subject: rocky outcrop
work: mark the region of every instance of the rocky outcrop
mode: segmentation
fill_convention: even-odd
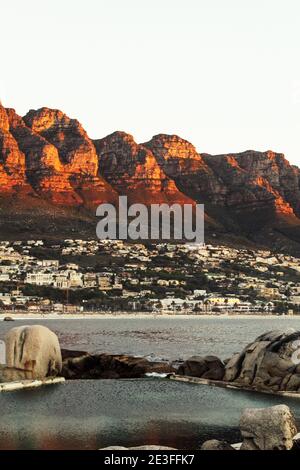
[[[60,374],[62,367],[62,360],[59,342],[57,336],[50,330],[44,326],[36,325],[24,326],[12,328],[6,335],[5,339],[6,349],[6,364],[7,368],[20,369],[24,371],[28,371],[32,379],[39,379]]]
[[[293,440],[297,433],[297,429],[294,416],[286,405],[279,405],[268,408],[258,409],[254,408],[244,410],[240,419],[240,428],[243,439],[241,450],[289,450],[293,448],[294,444]]]
[[[2,105],[0,101],[0,127],[1,131],[5,132],[9,132],[9,122],[6,110]]]
[[[115,446],[111,446],[99,449],[100,450],[104,451],[113,450],[157,450],[177,450],[176,448],[163,446],[155,445],[144,445],[142,446],[129,447]]]
[[[283,155],[270,152],[260,152],[249,151],[237,154],[212,156],[208,155],[204,156],[205,161],[222,180],[228,189],[224,205],[231,207],[240,212],[243,208],[249,210],[266,209],[273,210],[275,213],[293,215],[294,211],[288,200],[284,199],[285,195],[283,186],[280,183],[281,167],[286,168],[286,161]],[[291,178],[291,183],[294,182],[294,190],[298,187],[299,193],[299,182],[295,174],[295,178]],[[294,168],[288,164],[291,174],[294,174]],[[277,175],[277,179],[273,176]]]
[[[239,385],[254,388],[259,390],[280,391],[300,391],[300,366],[299,356],[300,332],[287,332],[273,331],[260,336],[253,342],[246,346],[242,352],[233,356],[227,363],[225,367],[224,381],[233,382]]]
[[[98,161],[94,146],[79,122],[75,119],[71,119],[59,110],[51,109],[45,107],[37,110],[30,110],[23,118],[25,124],[36,134],[41,136],[56,148],[61,162],[64,166],[64,170],[68,173],[81,173],[96,176],[98,168]]]
[[[174,181],[168,177],[158,163],[154,155],[149,149],[142,145],[138,145],[134,140],[132,136],[123,132],[116,132],[102,139],[94,141],[99,158],[99,172],[120,194],[127,195],[130,203],[138,202],[148,205],[155,203],[159,204],[164,203],[177,203],[181,204],[194,202],[178,190]]]
[[[25,123],[34,133],[39,135],[52,145],[54,146],[58,154],[61,166],[61,170],[67,177],[70,183],[85,206],[90,207],[96,207],[101,203],[107,202],[114,203],[117,199],[117,194],[103,178],[99,176],[98,167],[98,158],[94,145],[81,125],[76,119],[71,119],[60,111],[47,108],[42,108],[38,110],[32,110],[23,118]]]
[[[162,373],[166,374],[173,373],[175,370],[172,365],[162,362],[151,362],[142,357],[136,357],[124,355],[97,354],[93,355],[83,352],[75,352],[62,350],[63,360],[62,376],[68,379],[108,379],[137,378],[144,377],[148,373]]]
[[[33,189],[42,197],[48,199],[55,204],[69,206],[81,204],[81,199],[76,193],[70,183],[69,176],[65,173],[56,148],[45,139],[26,126],[22,118],[16,114],[14,110],[10,109],[7,112],[9,118],[10,130],[17,143],[19,148],[25,156],[26,176]]]
[[[203,357],[199,356],[193,356],[185,361],[179,368],[177,373],[180,375],[184,375],[194,377],[201,377],[205,379],[218,380],[222,380],[224,376],[225,370],[225,366],[219,358],[215,356],[207,356]]]
[[[250,408],[244,409],[241,415],[239,426],[243,442],[231,445],[227,442],[214,439],[204,442],[201,447],[201,450],[264,450],[299,450],[297,442],[297,428],[295,418],[287,405],[278,405],[260,409],[254,408]]]
[[[166,174],[174,180],[181,191],[197,201],[205,204],[206,216],[210,218],[206,222],[206,232],[207,236],[212,230],[222,237],[224,232],[246,237],[263,244],[269,242],[272,246],[284,251],[289,245],[294,251],[300,242],[299,202],[300,201],[299,170],[288,163],[282,154],[271,152],[262,152],[248,151],[237,154],[211,155],[203,153],[199,154],[193,145],[177,136],[161,134],[154,137],[144,145],[152,151]]]
[[[237,154],[215,156],[206,154],[199,154],[193,145],[177,136],[160,134],[154,137],[144,145],[152,151],[167,175],[174,179],[183,192],[205,203],[238,209],[257,209],[266,206],[285,214],[294,214],[295,200],[300,200],[299,171],[288,163],[282,154],[277,154],[273,152],[261,152],[249,151]]]
[[[83,225],[94,233],[95,225],[95,208],[101,203],[116,203],[118,195],[127,195],[130,203],[143,203],[147,205],[154,203],[182,204],[199,202],[205,204],[206,235],[224,243],[234,239],[246,244],[254,242],[280,250],[300,254],[300,170],[288,162],[282,154],[270,151],[264,152],[248,151],[234,154],[212,155],[198,152],[191,143],[175,135],[158,134],[145,144],[137,144],[131,135],[121,132],[116,132],[102,139],[91,140],[80,123],[58,110],[45,108],[30,111],[22,118],[13,110],[0,106],[0,214],[8,220],[14,219],[9,231],[17,234],[28,215],[28,208],[33,208],[29,219],[43,220],[39,231],[55,230],[61,220],[61,210],[69,211],[63,215],[64,221],[69,218],[69,224],[60,224],[72,234]],[[35,221],[27,227],[38,226]]]
[[[235,450],[228,442],[214,439],[212,439],[204,442],[201,447],[201,450],[210,451],[226,451],[231,450],[229,451]]]
[[[117,194],[106,181],[98,175],[98,159],[94,145],[78,121],[69,118],[60,111],[43,108],[36,111],[32,110],[22,119],[13,109],[6,109],[1,106],[0,113],[0,191],[8,193],[15,192],[24,189],[56,205],[70,207],[85,207],[93,210],[102,202],[116,202]]]
[[[238,387],[270,392],[300,392],[300,331],[290,331],[286,332],[278,331],[271,331],[260,336],[254,341],[248,345],[239,353],[234,354],[232,357],[223,362],[218,358],[214,356],[193,356],[180,365],[177,372],[178,376],[197,377],[203,379],[220,382],[220,386],[224,386],[231,383]]]
[[[175,135],[160,134],[155,136],[148,142],[143,145],[152,151],[161,167],[168,176],[174,180],[182,192],[201,203],[206,202],[217,204],[223,204],[228,190],[222,179],[218,177],[191,143]]]
[[[288,162],[283,154],[270,151],[265,152],[247,151],[233,155],[235,159],[243,170],[246,171],[250,179],[257,181],[261,179],[268,182],[270,190],[274,192],[277,199],[279,194],[285,202],[283,205],[282,210],[290,213],[286,203],[288,203],[296,214],[299,215],[299,203],[300,199],[299,178],[300,174],[299,169]]]
[[[9,117],[4,107],[0,103],[0,191],[5,197],[5,193],[11,193],[15,194],[18,192],[29,189],[29,188],[26,178],[25,169],[26,171],[25,162],[25,155],[21,152],[15,139],[10,131]]]

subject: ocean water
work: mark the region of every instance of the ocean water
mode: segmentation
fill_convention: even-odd
[[[214,354],[224,359],[239,351],[260,334],[274,329],[287,330],[291,328],[300,329],[300,317],[274,317],[241,318],[235,317],[188,317],[184,318],[168,317],[144,318],[127,318],[77,319],[32,320],[9,322],[0,321],[0,339],[4,338],[5,332],[18,325],[31,324],[43,324],[57,333],[62,347],[66,348],[83,350],[91,352],[125,353],[169,360],[185,359],[193,355]]]
[[[300,430],[300,400],[176,382],[159,379],[141,379],[137,380],[117,380],[73,381],[32,390],[0,393],[0,449],[95,449],[115,444],[129,446],[146,444],[160,444],[185,449],[196,449],[206,440],[212,438],[226,439],[233,443],[240,440],[238,425],[241,412],[245,407],[263,407],[281,403],[287,403],[295,414]],[[300,319],[290,318],[241,318],[216,317],[212,318],[130,318],[118,319],[42,320],[7,322],[0,322],[0,340],[4,337],[6,330],[21,324],[44,324],[57,333],[63,347],[98,352],[125,353],[170,360],[183,359],[195,354],[215,354],[223,358],[228,357],[264,332],[275,329],[300,329]]]

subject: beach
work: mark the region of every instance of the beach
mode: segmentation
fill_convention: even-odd
[[[61,314],[51,313],[47,314],[39,313],[21,313],[8,312],[4,313],[0,313],[0,321],[7,317],[11,317],[17,320],[35,320],[33,319],[42,320],[53,320],[62,319],[67,320],[96,319],[155,319],[159,318],[180,319],[185,319],[189,318],[198,319],[206,319],[227,318],[231,320],[244,318],[267,319],[275,319],[288,317],[289,318],[297,318],[297,316],[290,316],[292,317],[276,315],[254,314],[196,314],[150,313],[139,312],[135,313],[122,312],[110,313],[91,313],[69,314]],[[300,321],[300,314],[299,319]]]

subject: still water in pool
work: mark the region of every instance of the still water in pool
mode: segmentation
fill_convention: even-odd
[[[246,392],[169,381],[158,379],[141,379],[139,380],[119,380],[71,381],[60,385],[46,386],[42,388],[0,394],[0,449],[96,449],[110,445],[132,446],[146,444],[161,444],[183,449],[198,449],[202,442],[211,438],[223,438],[236,443],[240,440],[238,426],[241,410],[246,407],[262,407],[285,403],[290,406],[300,425],[300,400]]]

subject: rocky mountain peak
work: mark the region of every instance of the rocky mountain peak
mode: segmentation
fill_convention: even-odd
[[[184,203],[192,202],[188,197],[180,192],[173,181],[167,176],[150,149],[143,145],[137,144],[132,136],[123,132],[117,131],[103,139],[94,141],[97,151],[99,159],[99,173],[116,188],[120,193],[128,196],[130,201],[141,202],[147,204],[155,203],[172,202]]]
[[[0,104],[0,130],[5,131],[3,132],[8,132],[9,130],[9,122],[7,114],[5,108],[3,107],[1,103]]]
[[[31,204],[35,209],[35,216],[48,217],[50,212],[54,225],[56,216],[64,211],[64,218],[72,214],[73,220],[94,220],[95,207],[103,202],[116,202],[118,195],[128,195],[129,203],[140,202],[149,205],[153,203],[205,203],[208,230],[218,231],[219,236],[241,236],[265,243],[287,245],[300,248],[300,169],[289,163],[283,154],[271,151],[261,152],[250,150],[244,152],[213,155],[198,152],[193,144],[176,135],[158,134],[144,144],[137,143],[132,135],[119,131],[97,140],[91,140],[80,123],[58,110],[44,107],[37,110],[31,110],[22,118],[12,109],[7,109],[0,105],[0,211],[5,207],[9,218],[12,201],[17,201],[18,212],[14,217],[22,217]]]

